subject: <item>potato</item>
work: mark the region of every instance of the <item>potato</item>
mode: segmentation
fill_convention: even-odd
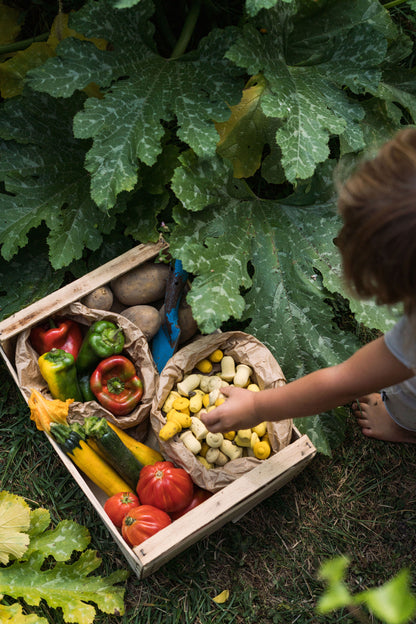
[[[191,307],[186,302],[184,298],[181,301],[178,313],[178,317],[179,325],[181,331],[179,339],[179,344],[184,343],[197,333],[198,327],[196,322],[192,315],[192,311]],[[161,320],[163,323],[164,307],[163,305],[159,312]]]
[[[113,303],[110,309],[111,312],[114,312],[118,314],[122,314],[120,313],[125,310],[127,306],[123,305],[115,296],[113,299]]]
[[[114,294],[122,304],[129,306],[133,306],[141,304],[148,304],[164,297],[169,270],[167,265],[148,262],[114,279],[110,284]]]
[[[84,305],[90,308],[104,310],[108,310],[112,307],[113,301],[113,294],[109,286],[104,285],[96,289],[89,294],[84,297],[81,301]]]
[[[121,315],[125,317],[135,324],[143,333],[148,341],[150,341],[160,328],[161,324],[161,319],[158,310],[152,306],[148,305],[137,305],[135,306],[129,307],[122,311]]]

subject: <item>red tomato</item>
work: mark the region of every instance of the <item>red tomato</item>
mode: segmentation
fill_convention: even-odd
[[[121,527],[123,519],[128,512],[132,509],[139,506],[140,502],[138,496],[131,492],[120,492],[107,499],[104,505],[104,509],[107,514],[116,527]]]
[[[194,490],[194,494],[192,499],[188,506],[183,509],[176,512],[169,513],[173,521],[177,519],[209,498],[212,494],[212,493],[197,486],[195,486]]]
[[[173,463],[168,461],[164,461],[142,467],[136,489],[141,502],[144,504],[152,505],[166,512],[175,512],[186,507],[192,501],[194,485],[191,478],[187,472],[183,469],[174,467]]]
[[[171,519],[167,513],[151,505],[141,505],[134,508],[124,517],[121,529],[123,537],[131,547],[138,545],[162,529],[172,523]]]

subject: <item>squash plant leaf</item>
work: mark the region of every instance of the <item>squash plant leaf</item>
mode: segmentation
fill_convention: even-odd
[[[264,115],[260,105],[260,98],[266,86],[266,82],[263,75],[251,77],[244,89],[241,101],[231,108],[231,116],[227,121],[215,124],[220,139],[217,145],[217,153],[224,158],[228,158],[234,165],[234,178],[246,178],[252,176],[259,168],[262,161],[264,145],[266,144],[268,136],[267,129],[270,124],[269,119]]]
[[[286,4],[280,1],[274,8],[260,14],[246,26],[236,42],[225,55],[253,75],[262,72],[268,84],[261,98],[261,106],[265,115],[279,119],[283,122],[276,132],[276,141],[282,152],[282,163],[288,180],[293,182],[297,179],[311,177],[318,163],[325,161],[329,154],[328,142],[331,134],[347,136],[353,150],[360,150],[364,145],[361,124],[364,112],[358,100],[349,96],[345,86],[355,95],[367,92],[376,94],[382,74],[381,66],[387,55],[389,40],[393,35],[394,29],[382,6],[369,0],[360,0],[353,5],[337,0],[330,0],[325,6],[325,10],[313,19],[297,20],[297,3]]]
[[[13,42],[19,34],[21,29],[20,12],[18,9],[10,7],[2,2],[0,4],[0,43],[1,45]]]
[[[246,0],[245,5],[246,11],[249,16],[254,16],[263,9],[268,9],[276,5],[278,0]],[[283,0],[287,2],[291,2],[293,0]]]
[[[102,241],[102,232],[109,232],[114,226],[114,216],[101,214],[89,195],[90,179],[84,168],[84,161],[88,142],[73,138],[72,130],[72,117],[81,105],[84,97],[79,94],[67,100],[55,99],[45,94],[38,94],[34,99],[29,92],[27,96],[20,96],[6,102],[0,113],[0,137],[6,140],[0,142],[0,176],[9,195],[2,195],[3,211],[0,227],[0,242],[2,246],[2,256],[9,261],[18,250],[26,245],[28,232],[45,221],[50,231],[48,238],[51,265],[56,269],[67,266],[75,259],[81,258],[84,248],[97,249]],[[60,149],[55,149],[59,139]]]
[[[11,558],[14,559],[22,557],[29,545],[29,537],[27,534],[30,524],[30,508],[23,498],[12,494],[3,490],[0,494],[0,564],[7,564]]]
[[[139,3],[142,0],[113,0],[113,3],[116,8],[121,9],[125,8],[129,8]]]
[[[382,78],[378,87],[377,94],[379,98],[387,103],[399,103],[405,110],[406,108],[415,120],[416,118],[416,94],[415,71],[403,68],[393,70],[389,69],[383,72]]]
[[[3,286],[0,290],[0,321],[5,318],[56,290],[62,285],[65,269],[54,270],[49,262],[48,249],[43,239],[40,235],[42,228],[36,228],[28,235],[28,245],[22,249],[8,262],[0,256],[0,282]],[[4,201],[7,196],[2,196],[2,211],[6,206]]]
[[[416,613],[416,597],[411,590],[411,578],[409,569],[406,568],[401,570],[397,575],[379,587],[369,589],[354,596],[355,602],[359,604],[364,603],[372,612],[376,616],[388,624],[405,624],[411,621]]]
[[[70,559],[71,555],[74,551],[82,551],[86,549],[91,540],[88,529],[70,520],[64,520],[59,523],[55,529],[47,530],[43,527],[43,531],[32,537],[28,548],[22,559],[26,559],[33,553],[40,550],[44,556],[52,556],[57,561],[66,561]]]
[[[111,50],[101,51],[91,44],[73,39],[64,41],[57,49],[58,56],[29,74],[29,83],[32,88],[65,97],[92,81],[103,87],[112,86],[103,99],[90,98],[74,120],[74,135],[82,139],[93,138],[93,145],[86,156],[86,168],[91,174],[91,196],[99,206],[108,209],[113,206],[119,192],[132,190],[137,182],[140,161],[151,167],[162,150],[161,143],[165,133],[164,124],[177,120],[179,137],[200,155],[213,154],[219,137],[211,120],[223,121],[229,117],[230,112],[226,102],[231,105],[239,101],[242,85],[236,77],[243,73],[223,56],[233,40],[235,29],[214,30],[201,42],[198,49],[174,61],[163,58],[154,51],[149,22],[152,5],[147,0],[121,12],[103,1],[99,3],[90,2],[74,16],[71,25],[88,36],[105,36],[111,43]],[[107,27],[98,27],[101,22]]]
[[[81,39],[86,39],[82,35],[78,35],[74,30],[68,28],[68,14],[60,13],[54,19],[48,39],[44,42],[35,42],[23,50],[17,52],[8,59],[0,64],[0,91],[3,98],[9,98],[19,94],[23,91],[26,75],[32,69],[44,64],[48,58],[55,56],[55,51],[59,42],[68,37],[77,37]],[[95,39],[94,44],[101,49],[105,49],[107,42],[102,39]]]
[[[41,600],[45,600],[51,608],[62,608],[64,621],[79,624],[93,624],[97,609],[90,603],[94,602],[103,612],[117,616],[124,614],[124,588],[116,584],[126,579],[129,574],[128,570],[118,570],[105,578],[91,574],[99,567],[101,560],[95,551],[85,550],[90,542],[90,535],[87,528],[69,520],[60,521],[54,529],[46,530],[51,517],[47,510],[40,508],[32,510],[22,498],[3,490],[0,494],[0,550],[2,564],[9,564],[0,568],[0,599],[3,594],[18,599],[24,599],[27,605],[38,606]],[[36,616],[24,616],[19,606],[4,607],[0,605],[0,622],[11,621],[32,624],[44,622]],[[18,544],[17,537],[23,534],[27,541],[18,548],[13,548]],[[76,551],[82,552],[77,560],[73,556]],[[8,553],[13,556],[13,561],[9,563]],[[3,542],[8,546],[5,552]]]
[[[50,523],[50,514],[48,510],[44,508],[36,508],[31,510],[30,519],[30,526],[28,532],[31,540],[43,532],[47,529]]]
[[[118,616],[124,612],[124,604],[123,600],[124,588],[115,584],[126,579],[128,570],[119,570],[105,578],[89,575],[99,567],[101,560],[93,550],[85,550],[74,563],[57,562],[53,567],[44,569],[45,554],[39,551],[31,555],[27,561],[14,563],[0,570],[0,591],[15,598],[23,598],[28,605],[37,606],[43,598],[51,608],[61,607],[65,622],[75,622],[79,624],[89,624],[93,622],[96,614],[96,608],[89,602],[95,602],[101,611]]]
[[[48,624],[48,621],[44,618],[35,614],[24,615],[22,607],[19,603],[15,603],[9,606],[0,604],[0,622],[3,624]]]
[[[308,196],[301,192],[291,202],[262,200],[255,196],[243,182],[239,182],[232,177],[229,165],[218,158],[202,161],[195,161],[189,156],[175,172],[172,188],[185,209],[178,209],[175,215],[177,222],[172,243],[172,253],[180,255],[186,269],[197,276],[188,297],[200,329],[208,334],[229,317],[251,319],[250,327],[281,361],[287,362],[285,372],[291,379],[314,368],[322,362],[334,363],[351,351],[351,341],[332,326],[332,310],[324,301],[331,295],[318,278],[317,270],[340,271],[337,251],[332,242],[339,228],[339,218],[336,214],[333,198],[320,205],[300,205],[301,197],[305,202],[313,200],[312,191]],[[212,295],[208,303],[204,294],[207,288]],[[252,276],[248,272],[249,259],[253,267]],[[232,231],[234,236],[226,236],[225,231]],[[261,292],[261,307],[257,299]]]

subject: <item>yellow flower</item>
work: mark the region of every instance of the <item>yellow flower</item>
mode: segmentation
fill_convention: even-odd
[[[30,419],[34,421],[38,430],[50,432],[50,426],[51,422],[67,424],[67,417],[69,409],[69,406],[75,399],[67,399],[65,402],[58,399],[52,400],[47,399],[38,391],[33,388],[28,403],[31,412]]]

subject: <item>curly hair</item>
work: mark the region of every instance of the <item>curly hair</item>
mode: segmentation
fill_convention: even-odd
[[[416,303],[416,128],[409,127],[397,133],[394,138],[384,144],[373,159],[363,162],[338,191],[338,208],[344,222],[336,240],[342,256],[343,272],[347,285],[360,299],[375,297],[378,304],[390,304],[404,302],[406,312],[414,308]]]

